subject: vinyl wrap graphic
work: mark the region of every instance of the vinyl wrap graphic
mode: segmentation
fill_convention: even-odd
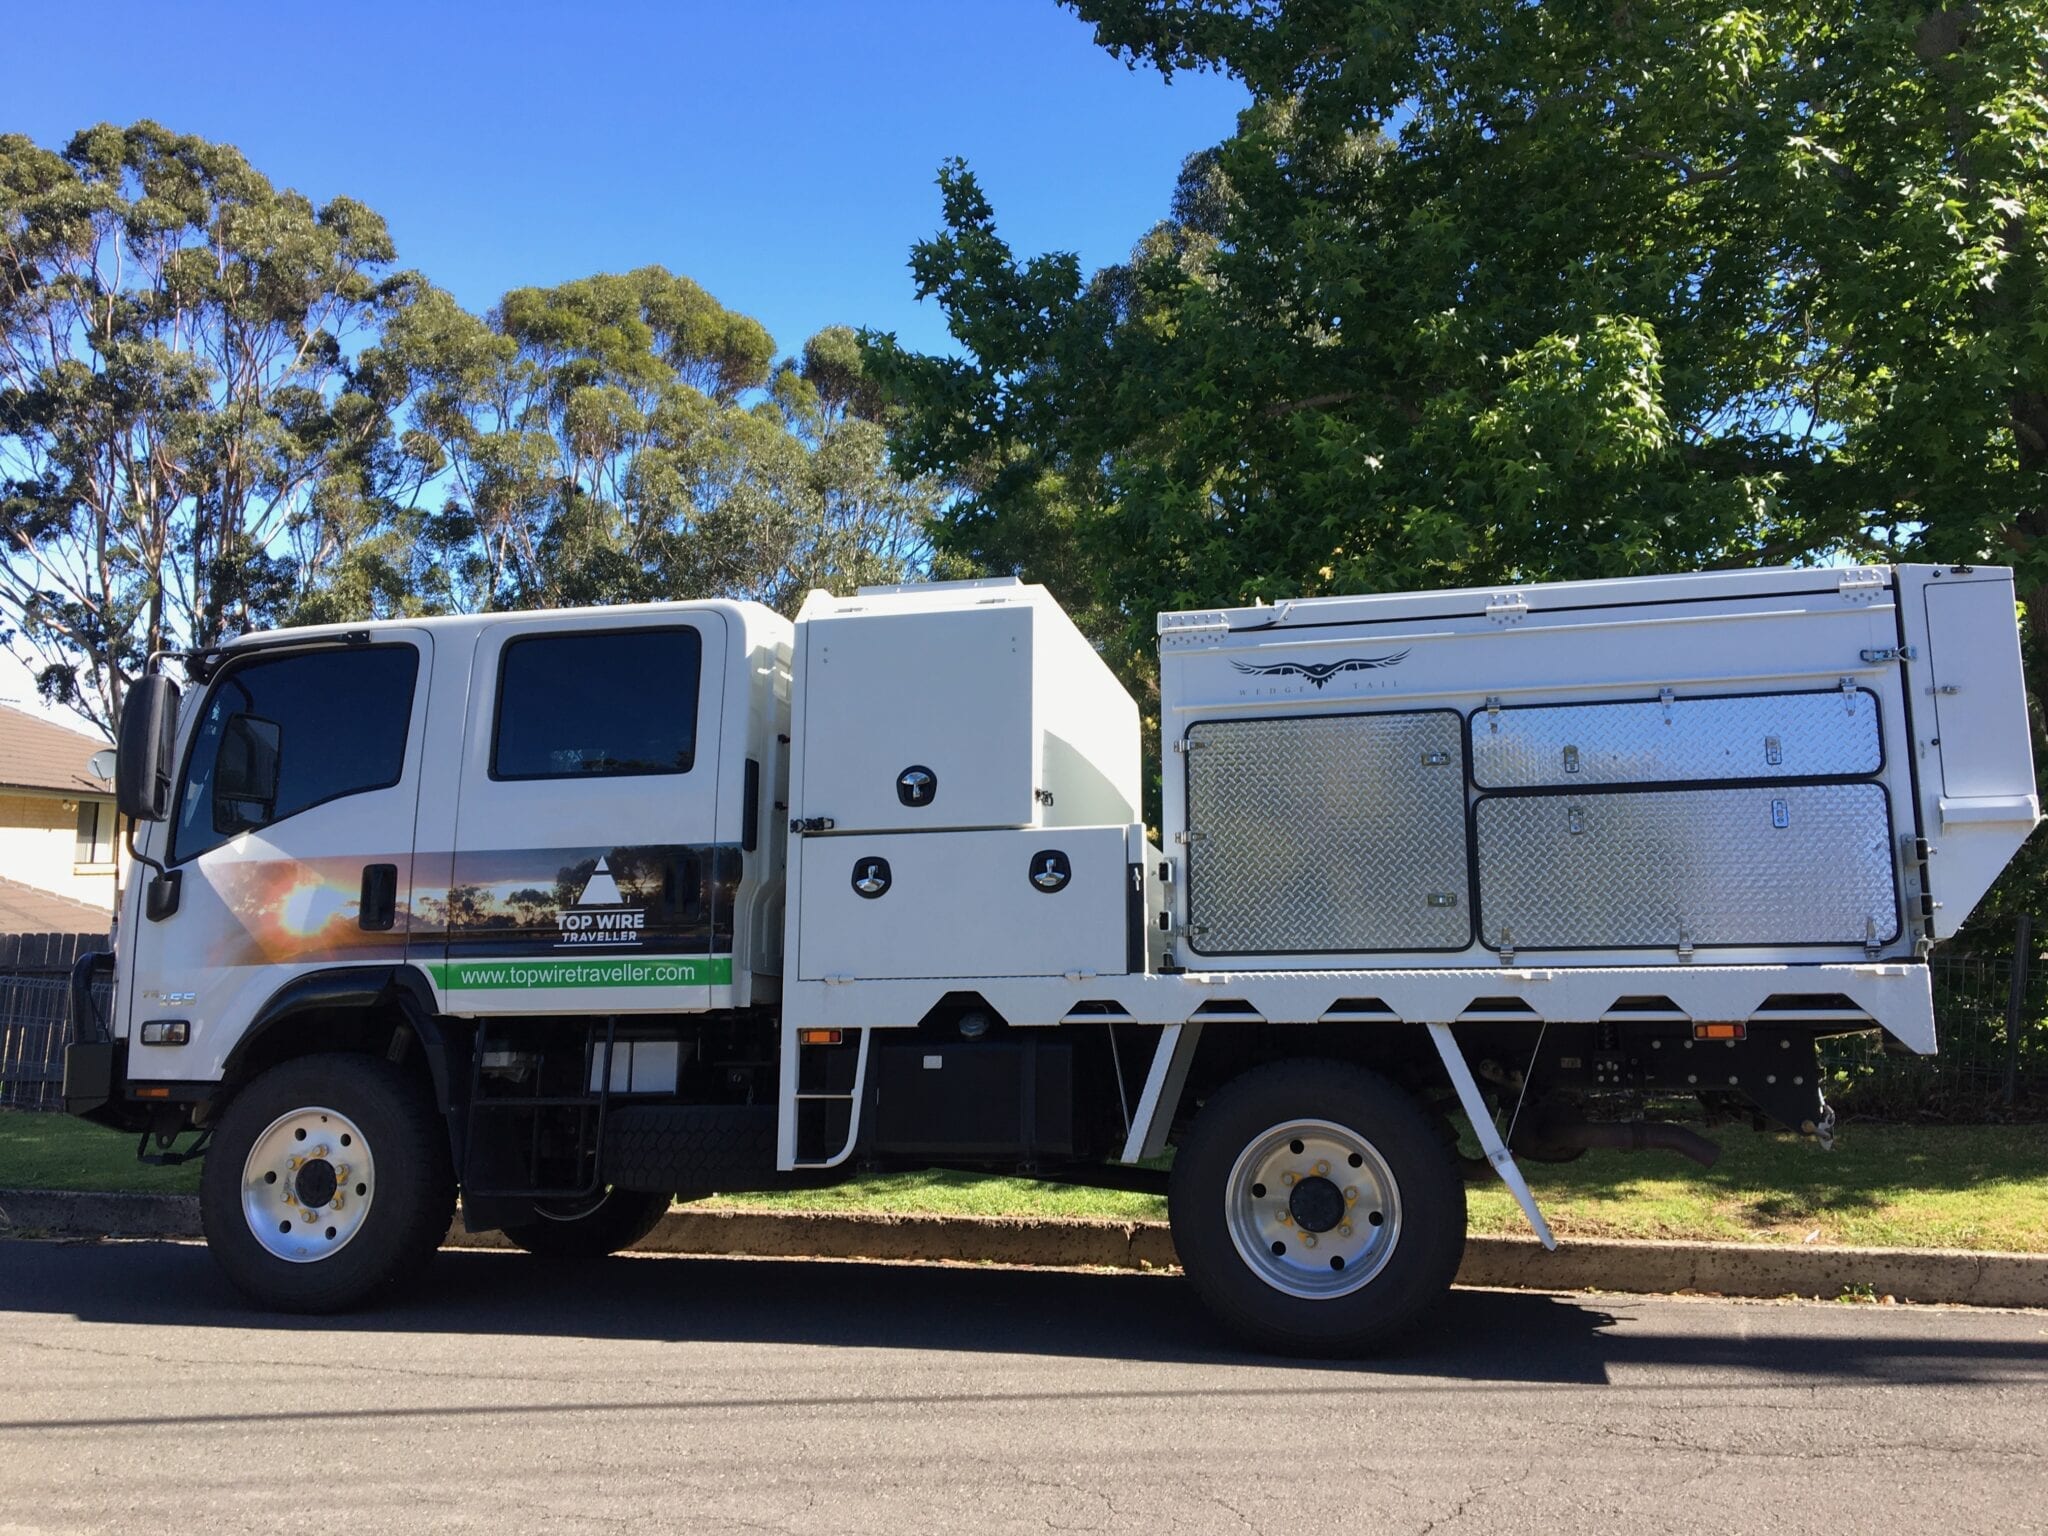
[[[208,935],[204,964],[219,967],[402,959],[408,925],[418,927],[401,900],[391,929],[366,931],[359,925],[363,867],[375,863],[395,863],[401,899],[413,868],[410,855],[385,852],[309,859],[236,859],[220,851],[189,864],[184,886],[179,921],[184,933]]]
[[[428,967],[443,988],[504,992],[569,989],[720,985],[730,983],[734,895],[742,873],[742,852],[734,845],[622,845],[603,848],[462,851],[455,856],[453,885],[444,898],[428,892],[414,902],[420,918],[439,919],[447,935],[447,961]]]
[[[364,853],[339,858],[223,861],[187,887],[202,901],[216,898],[226,910],[208,925],[219,935],[208,958],[216,966],[410,958],[425,965],[443,987],[503,991],[570,988],[717,985],[730,983],[734,901],[744,859],[736,844],[484,850],[419,855]],[[401,898],[392,930],[367,933],[359,927],[362,868],[378,861],[399,864]],[[453,868],[452,884],[407,886],[410,875]]]

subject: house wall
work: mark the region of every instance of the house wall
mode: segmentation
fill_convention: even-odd
[[[114,865],[81,865],[76,862],[78,799],[17,793],[0,793],[0,875],[112,911],[115,891]]]

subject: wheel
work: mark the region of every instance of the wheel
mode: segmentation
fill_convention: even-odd
[[[315,1313],[342,1310],[398,1286],[423,1266],[445,1236],[453,1216],[455,1184],[444,1124],[423,1089],[391,1063],[361,1054],[325,1054],[288,1061],[260,1075],[237,1094],[222,1117],[203,1168],[201,1221],[209,1248],[233,1284],[258,1305],[278,1310]]]
[[[1225,1325],[1260,1347],[1296,1354],[1347,1355],[1365,1352],[1400,1330],[1447,1291],[1462,1258],[1466,1224],[1465,1195],[1456,1160],[1420,1106],[1376,1073],[1333,1061],[1297,1060],[1262,1066],[1229,1083],[1202,1106],[1175,1155],[1169,1191],[1170,1228],[1185,1272],[1207,1306]]]
[[[599,1258],[633,1246],[652,1231],[671,1206],[672,1196],[613,1188],[576,1205],[553,1206],[536,1204],[532,1221],[504,1227],[505,1237],[526,1252],[551,1259],[575,1260]]]

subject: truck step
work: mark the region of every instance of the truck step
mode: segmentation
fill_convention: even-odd
[[[676,1192],[686,1197],[776,1187],[777,1112],[774,1106],[626,1105],[612,1107],[604,1128],[602,1148],[603,1181],[624,1188]]]

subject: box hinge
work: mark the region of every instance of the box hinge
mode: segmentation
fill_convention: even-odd
[[[1888,582],[1885,568],[1860,566],[1845,569],[1839,578],[1838,589],[1841,596],[1850,603],[1872,603],[1886,590]]]
[[[1487,603],[1485,614],[1494,623],[1505,626],[1518,623],[1528,615],[1530,608],[1525,596],[1518,592],[1496,594]]]
[[[1162,635],[1229,631],[1228,617],[1222,611],[1194,611],[1196,612],[1164,613],[1157,616],[1157,631]]]
[[[1484,708],[1489,720],[1489,729],[1497,734],[1499,727],[1498,719],[1502,706],[1502,702],[1498,696],[1490,696],[1484,700]]]

